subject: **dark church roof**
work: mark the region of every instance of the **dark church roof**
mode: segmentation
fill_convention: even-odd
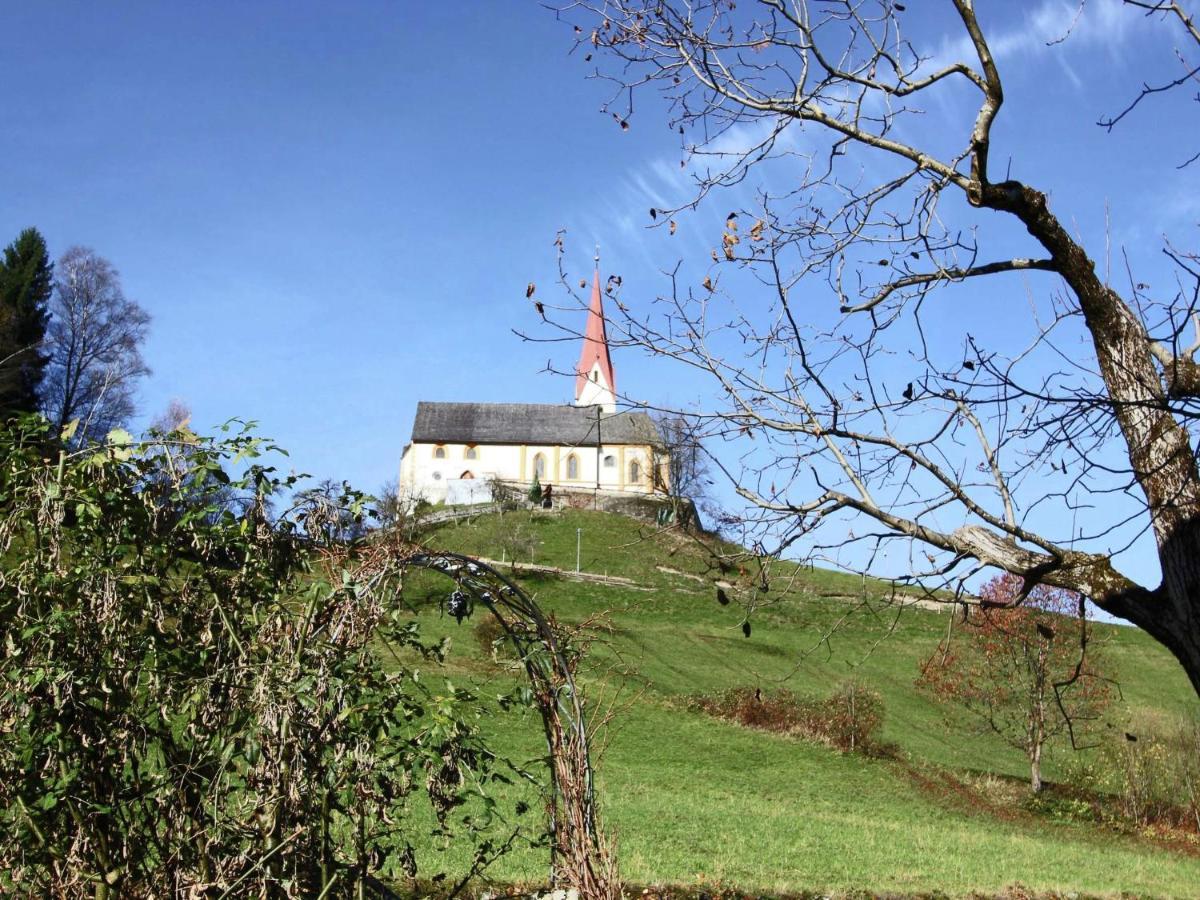
[[[527,444],[537,445],[594,446],[600,441],[605,444],[644,444],[658,442],[658,430],[647,414],[638,412],[601,414],[597,429],[597,408],[549,404],[476,403],[423,402],[418,402],[411,441],[425,443]]]

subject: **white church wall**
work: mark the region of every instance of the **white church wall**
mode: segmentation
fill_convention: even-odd
[[[651,455],[648,447],[637,445],[603,445],[598,453],[596,447],[530,446],[527,450],[527,464],[522,475],[517,480],[532,481],[536,460],[539,453],[545,460],[545,475],[539,480],[567,489],[594,489],[597,484],[597,464],[600,472],[599,485],[602,490],[650,493],[654,490],[649,468]],[[638,465],[640,478],[635,482],[631,476],[631,467],[634,462]],[[571,477],[570,459],[573,454],[576,459],[575,478]]]
[[[446,489],[445,504],[450,505],[474,505],[491,503],[493,501],[491,480],[469,479],[446,479]]]
[[[449,481],[474,480],[484,484],[494,478],[509,480],[520,467],[520,446],[413,443],[402,456],[400,486],[406,497],[414,501],[423,499],[431,503],[448,502],[447,493]]]
[[[460,480],[468,473],[477,481],[484,483],[493,478],[508,482],[527,483],[532,481],[538,455],[545,461],[541,483],[568,490],[594,489],[597,483],[597,463],[600,471],[599,485],[602,490],[641,493],[655,492],[650,467],[652,458],[649,447],[638,445],[603,445],[598,453],[595,447],[574,448],[550,445],[480,445],[415,443],[407,447],[402,457],[399,485],[402,496],[412,502],[423,500],[431,503],[456,502],[448,498],[448,483]],[[570,458],[573,454],[576,460],[575,477],[571,478]],[[636,462],[640,479],[632,480],[633,466]],[[467,452],[474,449],[474,459]]]

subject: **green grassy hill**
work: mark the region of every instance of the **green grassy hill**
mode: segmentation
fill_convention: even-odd
[[[424,538],[430,546],[499,560],[519,544],[540,565],[575,568],[577,529],[582,531],[581,569],[633,580],[634,584],[594,583],[530,572],[519,578],[543,608],[569,623],[603,612],[606,625],[588,657],[585,680],[592,697],[615,699],[617,711],[598,759],[601,814],[616,834],[623,877],[632,882],[706,888],[721,884],[750,892],[997,892],[1017,882],[1030,889],[1104,895],[1195,896],[1200,893],[1199,850],[1023,809],[1018,799],[1027,770],[1020,754],[914,689],[916,671],[946,631],[949,613],[886,602],[891,586],[837,573],[778,565],[751,613],[752,635],[743,637],[744,605],[716,603],[714,581],[732,581],[731,596],[746,598],[755,573],[716,568],[711,553],[678,533],[657,533],[644,523],[603,513],[566,511],[550,516],[509,513],[441,527]],[[880,692],[886,705],[883,738],[900,748],[897,760],[844,755],[818,744],[744,729],[688,709],[688,697],[745,686],[823,696],[850,677]],[[1123,700],[1111,711],[1112,726],[1200,712],[1185,676],[1166,651],[1135,629],[1099,625],[1120,679]],[[449,583],[427,572],[412,576],[405,597],[418,608],[426,634],[450,636],[454,650],[446,675],[491,696],[514,683],[514,672],[484,650],[476,633],[481,615],[459,626],[439,611]],[[496,713],[487,721],[499,751],[533,761],[543,752],[534,712]],[[529,849],[509,855],[491,871],[499,880],[535,881],[544,876],[545,851]],[[1052,748],[1047,774],[1052,781],[1063,771],[1070,749]]]

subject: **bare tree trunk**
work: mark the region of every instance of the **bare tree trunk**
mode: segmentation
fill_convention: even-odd
[[[1036,794],[1042,792],[1043,786],[1041,771],[1041,764],[1042,744],[1039,739],[1034,745],[1033,751],[1030,756],[1031,772],[1031,791]]]
[[[1033,703],[1029,712],[1027,749],[1030,765],[1030,779],[1031,789],[1034,795],[1042,791],[1041,758],[1046,736],[1047,651],[1045,645],[1039,642],[1034,655]]]

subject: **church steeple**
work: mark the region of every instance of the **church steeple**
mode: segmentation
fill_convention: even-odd
[[[581,353],[577,369],[575,404],[579,406],[599,405],[607,413],[615,413],[616,407],[615,380],[607,340],[598,265],[599,260],[597,252],[591,299]]]

